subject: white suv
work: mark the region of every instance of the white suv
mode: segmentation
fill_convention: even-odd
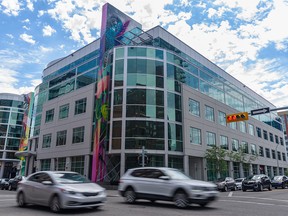
[[[163,167],[164,168],[154,167],[144,167],[142,168],[138,168],[130,169],[121,177],[118,190],[120,194],[124,197],[126,202],[133,203],[138,199],[147,199],[153,202],[157,200],[173,201],[177,207],[184,208],[193,203],[198,204],[203,207],[217,198],[218,194],[217,187],[215,184],[203,181],[191,179],[191,178],[180,171],[176,169]]]

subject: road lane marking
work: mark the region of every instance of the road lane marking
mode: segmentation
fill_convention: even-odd
[[[228,195],[228,197],[232,197],[233,193],[234,192],[230,192]]]
[[[279,206],[288,208],[288,206],[286,205],[280,205],[268,203],[251,202],[245,201],[231,200],[220,200],[218,201],[227,202],[233,202],[238,203],[253,204],[261,205],[270,206]]]

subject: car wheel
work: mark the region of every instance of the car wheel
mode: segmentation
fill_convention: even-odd
[[[270,183],[269,186],[268,190],[271,191],[272,191],[272,185]]]
[[[179,191],[174,195],[174,199],[173,200],[176,207],[181,208],[185,208],[187,207],[189,203],[188,201],[187,194],[183,191]]]
[[[135,203],[136,199],[136,195],[135,191],[131,188],[130,188],[126,190],[124,194],[125,200],[127,203]]]
[[[232,191],[236,191],[237,189],[236,185],[234,185],[232,189]]]
[[[263,186],[264,185],[260,184],[258,186],[258,191],[263,191]]]
[[[51,211],[55,213],[57,213],[61,211],[61,207],[59,198],[58,196],[54,196],[51,200],[49,206]]]
[[[205,207],[209,204],[207,203],[208,202],[199,204],[201,207]]]
[[[17,202],[19,207],[25,207],[26,206],[25,197],[23,193],[24,192],[20,192],[17,196]]]
[[[223,191],[226,192],[228,191],[228,188],[225,184]]]
[[[242,187],[242,191],[245,192],[246,190],[246,188],[244,187]]]
[[[285,185],[286,184],[282,183],[282,189],[285,189]]]
[[[12,191],[12,185],[9,185],[8,190],[11,191]]]

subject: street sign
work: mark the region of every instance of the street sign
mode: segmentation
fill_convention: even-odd
[[[268,113],[270,112],[270,108],[268,107],[263,108],[259,109],[251,110],[251,116],[256,115]]]

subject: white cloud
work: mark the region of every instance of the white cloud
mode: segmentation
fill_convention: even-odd
[[[50,25],[45,25],[47,26],[44,26],[43,32],[43,36],[50,36],[54,33],[56,33],[56,30],[51,27]]]
[[[26,19],[21,22],[25,23],[30,23],[30,20],[28,19]]]
[[[39,47],[40,51],[40,52],[45,53],[54,51],[53,50],[53,48],[43,47],[45,46],[41,46]]]
[[[32,0],[27,0],[27,7],[30,11],[34,11],[34,6],[32,2],[30,1]]]
[[[25,33],[23,34],[21,34],[20,37],[22,40],[26,42],[34,45],[36,42],[37,41],[33,40],[33,36],[29,35]]]
[[[38,16],[39,17],[43,16],[46,12],[43,10],[39,10],[38,13],[37,17]]]
[[[22,27],[26,30],[30,30],[30,28],[26,26],[24,26]]]
[[[14,16],[18,16],[21,9],[20,7],[21,5],[19,1],[17,0],[2,0],[1,4],[4,8],[3,13],[7,14],[9,16],[13,15]]]
[[[13,39],[15,37],[11,34],[7,34],[5,35],[11,39]]]

